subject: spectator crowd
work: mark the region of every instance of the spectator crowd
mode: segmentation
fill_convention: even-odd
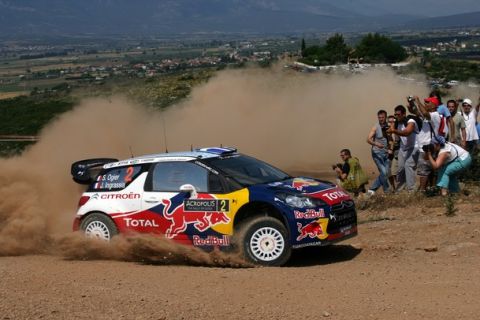
[[[391,115],[384,109],[377,111],[377,121],[371,129],[367,137],[367,143],[371,145],[371,152],[372,158],[378,169],[379,174],[367,190],[368,178],[361,166],[358,158],[353,157],[349,149],[344,149],[339,152],[344,163],[333,166],[340,184],[347,190],[357,195],[364,192],[369,196],[376,194],[381,187],[386,194],[405,190],[409,192],[438,193],[444,195],[460,192],[459,176],[466,173],[474,160],[478,157],[479,145],[480,125],[477,120],[480,106],[480,98],[475,106],[470,98],[448,100],[444,105],[439,94],[433,92],[422,100],[417,96],[408,96],[406,106],[400,105],[395,107]]]

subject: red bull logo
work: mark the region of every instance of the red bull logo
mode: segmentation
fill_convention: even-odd
[[[308,209],[304,212],[298,211],[299,210],[294,210],[294,213],[295,219],[311,219],[325,217],[325,214],[323,209],[320,209],[317,211],[313,209]]]
[[[328,221],[328,219],[320,219],[316,221],[314,221],[304,226],[303,227],[301,223],[297,223],[297,226],[299,234],[296,240],[300,241],[308,237],[312,239],[316,238],[323,239],[327,238],[328,236],[327,232],[326,232]]]
[[[201,238],[200,236],[194,235],[192,241],[193,241],[193,245],[198,246],[228,246],[230,245],[230,241],[229,237],[225,235],[221,238],[216,237],[212,236],[209,236],[205,238]]]
[[[292,183],[292,187],[300,191],[302,191],[302,190],[304,187],[315,186],[319,185],[320,183],[314,180],[310,179],[299,178],[295,178]]]
[[[193,212],[191,211],[185,212],[182,204],[171,210],[171,201],[167,199],[163,200],[164,207],[163,214],[165,218],[171,221],[171,225],[166,232],[166,237],[171,239],[176,237],[178,233],[184,232],[189,224],[192,224],[198,231],[202,232],[217,224],[225,224],[230,222],[230,218],[223,212],[207,212],[203,211]]]

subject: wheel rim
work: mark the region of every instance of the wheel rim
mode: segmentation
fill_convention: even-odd
[[[251,238],[250,243],[250,247],[251,251],[255,258],[264,261],[272,261],[280,257],[284,251],[285,245],[285,241],[282,234],[276,229],[269,227],[265,227],[259,229],[254,232]]]
[[[110,232],[106,224],[100,221],[92,221],[86,226],[85,231],[86,236],[90,238],[95,238],[105,240],[110,240]]]

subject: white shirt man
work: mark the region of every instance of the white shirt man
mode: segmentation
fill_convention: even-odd
[[[405,107],[400,105],[395,108],[395,116],[398,122],[398,126],[397,129],[391,128],[386,132],[395,134],[400,137],[400,149],[398,155],[398,169],[397,174],[398,190],[400,190],[404,187],[411,192],[415,191],[415,182],[416,184],[415,174],[419,153],[417,148],[415,148],[416,142],[416,136],[419,130],[416,120],[411,118],[407,118]]]
[[[462,104],[463,110],[463,117],[465,121],[466,129],[466,147],[467,151],[471,154],[475,151],[477,143],[479,138],[478,133],[476,129],[476,120],[478,112],[479,106],[478,104],[475,108],[472,108],[472,101],[468,98],[463,100]]]

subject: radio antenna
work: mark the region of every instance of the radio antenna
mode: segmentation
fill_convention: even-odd
[[[129,150],[131,155],[131,158],[134,158],[134,156],[131,146],[129,146]]]
[[[168,152],[167,137],[166,130],[165,120],[163,114],[163,109],[161,112],[161,117],[163,128],[164,141],[165,147],[165,153],[169,153]]]

